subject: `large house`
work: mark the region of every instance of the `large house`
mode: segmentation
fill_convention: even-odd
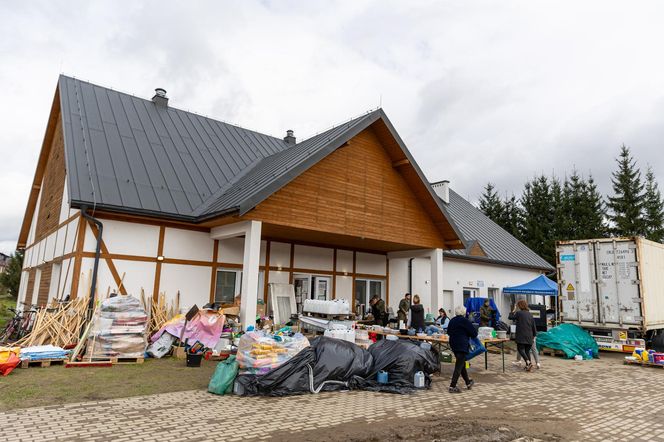
[[[505,266],[497,257],[501,241],[486,240],[480,231],[464,244],[464,231],[470,227],[453,191],[449,201],[439,198],[381,108],[299,142],[290,129],[284,138],[276,138],[171,107],[165,91],[159,88],[149,101],[62,75],[58,82],[17,247],[26,250],[18,303],[43,305],[66,296],[87,296],[91,291],[93,270],[98,262],[97,294],[113,290],[136,295],[178,297],[182,308],[214,302],[224,305],[241,296],[240,318],[245,326],[253,323],[258,299],[267,300],[269,282],[293,283],[300,298],[347,299],[353,306],[366,305],[370,296],[379,295],[394,307],[405,291],[419,292],[429,311],[461,301],[456,294],[473,284],[445,281],[443,266]],[[488,288],[504,281],[482,276]],[[524,274],[547,269],[539,264],[524,269]]]

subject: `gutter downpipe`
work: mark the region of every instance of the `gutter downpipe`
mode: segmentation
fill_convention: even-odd
[[[412,297],[412,264],[414,259],[415,258],[409,258],[408,265],[408,293],[410,293]]]
[[[95,257],[91,282],[87,315],[87,321],[91,321],[95,303],[95,297],[98,268],[100,257],[101,245],[103,229],[103,223],[87,213],[87,206],[82,206],[81,209],[82,216],[86,219],[94,223],[98,228],[98,234],[96,238],[97,243],[96,244]]]

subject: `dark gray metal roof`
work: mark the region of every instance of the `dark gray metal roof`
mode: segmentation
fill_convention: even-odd
[[[241,176],[217,198],[213,199],[210,205],[202,207],[201,211],[197,214],[204,218],[214,216],[238,208],[241,215],[247,212],[307,169],[312,166],[369,125],[380,116],[380,111],[374,111],[328,130],[273,155],[262,159],[246,173]]]
[[[193,218],[195,210],[264,158],[290,147],[283,140],[174,108],[156,105],[152,101],[139,98],[65,76],[59,78],[59,88],[66,152],[69,190],[73,204],[122,209],[144,213],[165,214],[186,219]]]
[[[460,231],[468,246],[466,249],[446,250],[443,255],[453,258],[461,258],[507,265],[553,271],[554,267],[485,215],[478,209],[450,188],[448,204],[443,203],[446,208],[446,212]],[[477,241],[488,257],[470,256],[468,251]]]

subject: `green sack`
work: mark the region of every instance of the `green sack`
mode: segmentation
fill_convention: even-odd
[[[226,359],[220,362],[217,366],[208,386],[208,391],[211,393],[220,395],[231,394],[233,390],[233,384],[238,372],[239,367],[235,355],[231,355]]]
[[[567,358],[573,358],[577,355],[581,355],[585,359],[599,358],[598,346],[596,342],[588,332],[577,325],[565,323],[551,329],[547,332],[541,332],[537,334],[536,345],[539,352],[544,347],[563,351]]]

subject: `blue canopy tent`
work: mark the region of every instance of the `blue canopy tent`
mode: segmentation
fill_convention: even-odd
[[[530,295],[551,296],[558,297],[558,286],[555,282],[543,275],[539,275],[538,277],[524,284],[503,288],[503,294],[522,295]],[[558,302],[556,302],[556,312],[555,314],[557,323],[558,319]]]

